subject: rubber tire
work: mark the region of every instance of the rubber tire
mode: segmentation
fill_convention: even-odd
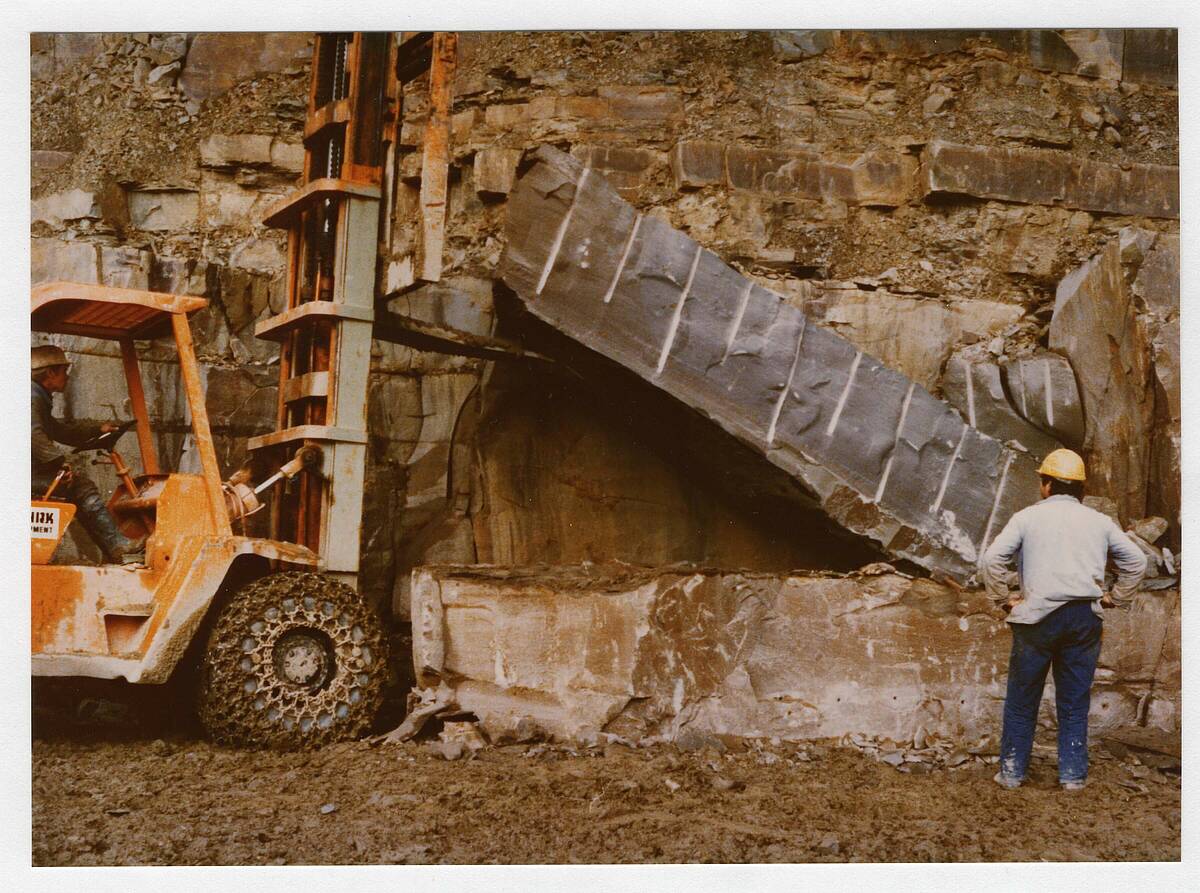
[[[197,696],[197,714],[207,734],[217,743],[258,748],[311,749],[331,742],[356,738],[369,731],[379,709],[388,672],[386,641],[377,615],[351,586],[314,573],[286,572],[266,576],[245,585],[218,611],[202,658]],[[320,686],[301,686],[287,680],[278,669],[275,646],[284,635],[299,630],[326,646]]]

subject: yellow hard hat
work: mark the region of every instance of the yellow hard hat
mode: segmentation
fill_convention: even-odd
[[[1057,449],[1046,457],[1038,470],[1038,474],[1055,478],[1064,481],[1077,481],[1081,482],[1086,480],[1085,466],[1081,457],[1073,451],[1066,449]]]
[[[31,372],[36,372],[40,370],[57,366],[69,366],[70,362],[61,348],[54,345],[42,345],[31,348]]]

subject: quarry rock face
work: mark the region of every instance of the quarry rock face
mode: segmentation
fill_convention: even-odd
[[[1037,499],[1035,466],[1028,454],[1015,452],[968,425],[946,404],[833,332],[814,323],[779,296],[746,279],[701,246],[656,219],[636,212],[597,174],[563,153],[541,148],[537,163],[521,180],[510,201],[501,273],[534,315],[693,407],[804,483],[838,523],[923,566],[969,577],[979,554],[1012,513]]]
[[[539,733],[567,740],[598,741],[606,734],[637,742],[677,739],[695,733],[802,739],[857,733],[910,741],[919,732],[960,741],[998,734],[1011,636],[980,592],[967,592],[873,568],[846,577],[754,574],[665,568],[656,570],[600,565],[552,569],[420,568],[413,575],[414,663],[420,686],[450,685],[460,709],[475,713],[492,741]],[[1109,611],[1092,705],[1091,732],[1145,723],[1169,731],[1178,729],[1180,677],[1177,648],[1165,646],[1180,622],[1178,591],[1139,593],[1129,611]],[[1053,708],[1044,703],[1041,716],[1047,722]]]
[[[428,84],[423,77],[403,85],[377,290],[395,312],[481,336],[507,332],[506,291],[499,272],[513,185],[541,144],[553,143],[606,179],[621,198],[705,248],[696,285],[724,263],[871,357],[937,395],[958,357],[987,348],[1019,416],[1064,443],[1058,402],[1052,430],[1037,417],[1039,368],[1029,366],[1026,417],[1013,376],[1046,353],[1045,326],[1059,280],[1094,256],[1128,224],[1158,232],[1130,286],[1153,356],[1147,511],[1172,521],[1165,539],[1177,552],[1179,507],[1178,294],[1176,216],[1161,190],[1178,164],[1176,37],[1171,29],[1022,30],[979,31],[607,32],[462,32],[450,119],[444,274],[439,284],[419,280],[420,206]],[[287,238],[261,226],[261,211],[292,189],[300,168],[311,46],[308,33],[31,34],[32,264],[34,279],[135,284],[208,297],[211,306],[191,319],[199,360],[215,385],[208,393],[224,473],[243,462],[245,433],[271,430],[275,345],[253,337],[254,322],[282,309]],[[839,523],[882,530],[876,507],[834,474],[819,476],[825,505],[797,521],[757,502],[736,505],[713,485],[740,471],[743,490],[774,466],[743,461],[697,471],[680,461],[679,438],[720,429],[697,415],[664,445],[659,419],[633,422],[622,406],[598,413],[599,394],[619,392],[607,371],[584,378],[563,364],[487,361],[374,341],[361,585],[374,600],[407,618],[410,570],[428,562],[622,560],[650,565],[681,560],[775,572],[798,567],[844,570],[872,559],[830,560]],[[712,372],[776,387],[753,412],[769,421],[795,355],[783,348],[782,373],[767,377],[752,353],[730,357]],[[107,421],[126,398],[119,378],[104,371],[68,410]],[[957,429],[942,414],[921,422],[915,396],[905,428],[934,426],[923,452],[902,442],[885,491],[897,490],[902,456],[934,455]],[[752,352],[766,331],[793,337],[797,317],[760,315],[764,291],[755,290],[743,316]],[[167,466],[192,461],[182,433],[163,429],[159,454]],[[1056,179],[1039,191],[1025,174],[1082,165],[1093,179]],[[118,363],[95,344],[66,344],[76,363]],[[665,377],[682,355],[697,291],[686,303]],[[150,413],[179,424],[168,385]],[[927,193],[920,163],[932,153],[938,190]],[[171,353],[153,344],[146,369],[171,366]],[[933,150],[937,141],[971,150],[957,160]],[[781,437],[795,416],[790,396],[776,425]],[[901,496],[931,504],[937,491]],[[1089,194],[1099,210],[1076,209]],[[1051,367],[1055,400],[1062,370]]]

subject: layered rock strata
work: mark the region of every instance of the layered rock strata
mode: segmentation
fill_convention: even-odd
[[[414,662],[420,686],[449,685],[460,708],[475,714],[493,741],[542,733],[568,740],[597,741],[607,734],[632,741],[677,740],[690,733],[805,739],[856,733],[908,741],[918,735],[968,741],[998,735],[1011,637],[982,594],[908,578],[879,565],[850,576],[765,575],[672,568],[650,569],[600,565],[554,569],[418,568],[413,579]],[[1106,612],[1103,648],[1092,703],[1092,733],[1143,724],[1172,732],[1178,728],[1180,694],[1179,591],[1139,592],[1130,610]],[[1050,723],[1054,709],[1044,703],[1041,720]]]
[[[586,165],[556,150],[543,148],[509,200],[506,248],[499,271],[535,315],[591,349],[621,364],[705,415],[801,481],[838,523],[883,545],[891,553],[962,578],[970,575],[981,551],[1013,512],[1037,499],[1036,466],[1028,454],[1015,451],[966,424],[952,408],[830,330],[817,325],[784,299],[743,277],[709,251],[652,216],[638,213]]]

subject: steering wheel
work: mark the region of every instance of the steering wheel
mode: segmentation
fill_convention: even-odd
[[[97,436],[86,441],[74,449],[75,453],[94,451],[110,452],[115,446],[120,437],[136,424],[135,419],[123,423],[115,430]]]

